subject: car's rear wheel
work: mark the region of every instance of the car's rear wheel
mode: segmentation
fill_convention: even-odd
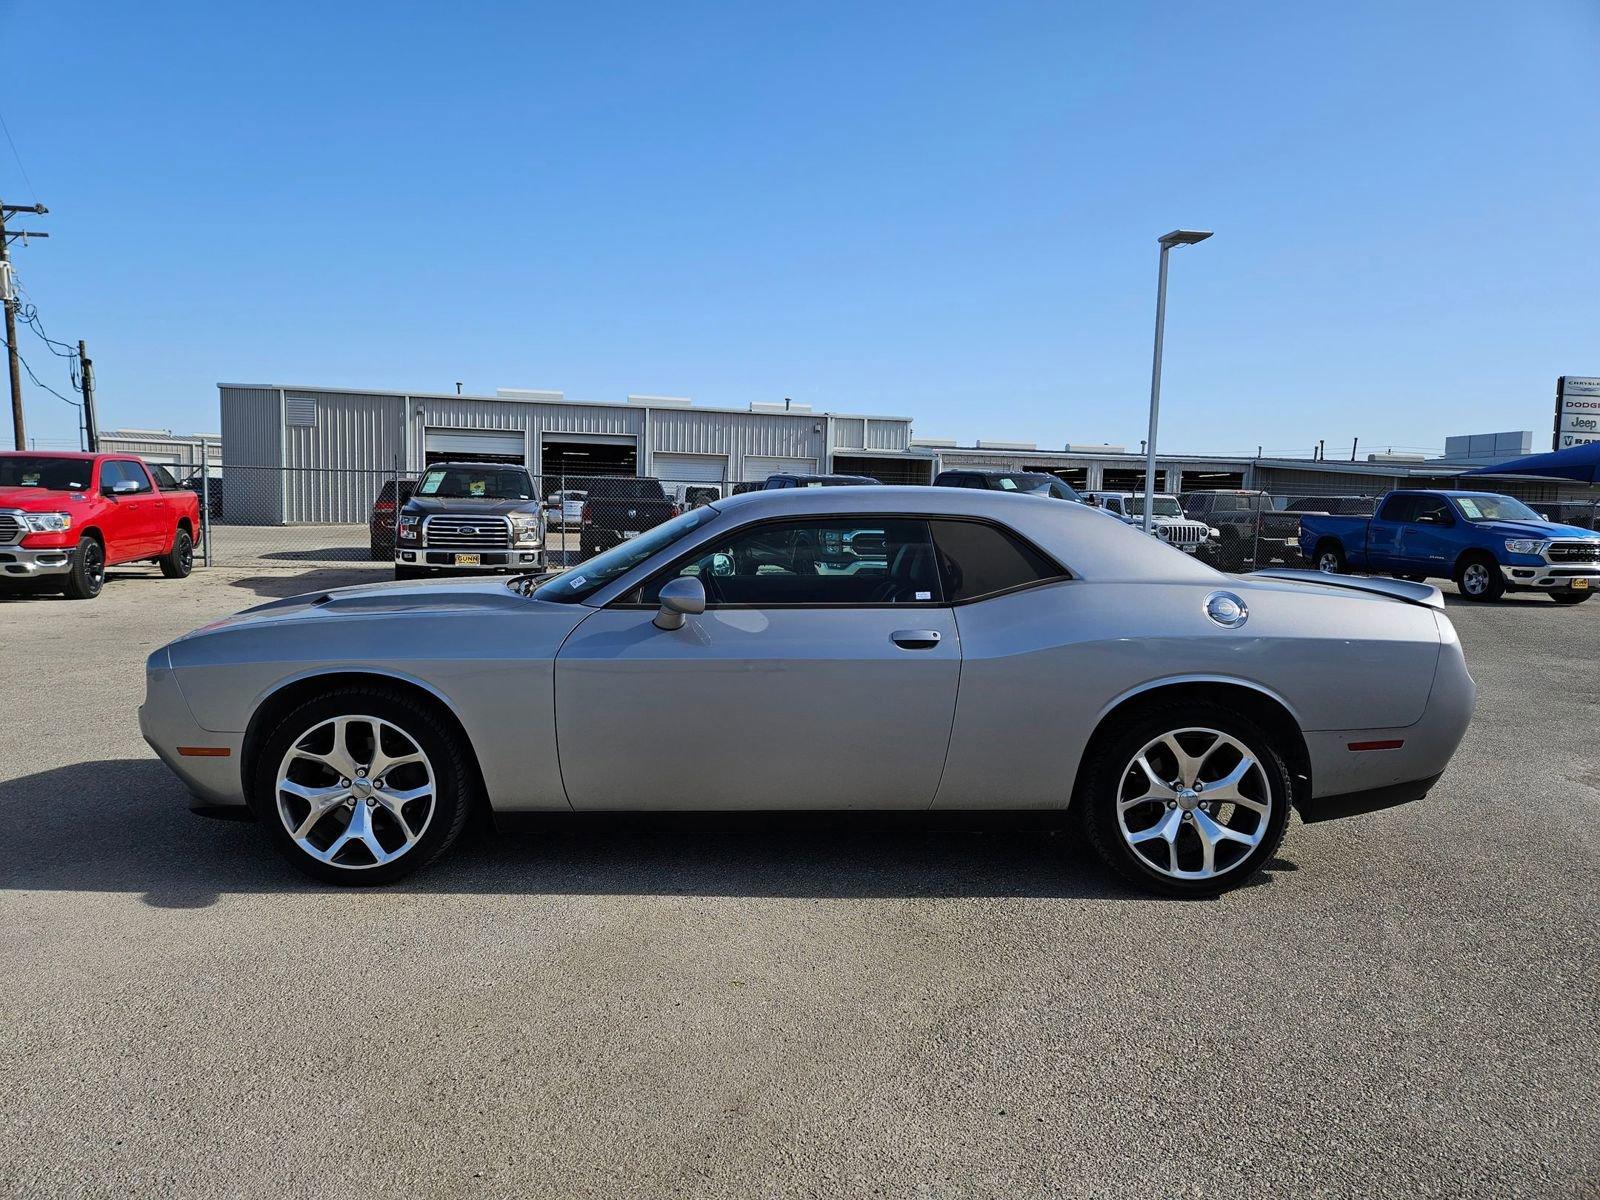
[[[1086,766],[1085,784],[1077,798],[1080,820],[1097,852],[1116,872],[1143,888],[1175,895],[1213,895],[1237,886],[1251,878],[1277,849],[1286,829],[1293,786],[1284,753],[1272,736],[1245,715],[1220,705],[1185,703],[1148,710],[1101,743]]]
[[[171,551],[157,560],[163,576],[170,578],[185,578],[191,573],[193,566],[193,541],[187,530],[180,528],[175,533]]]
[[[1505,591],[1504,579],[1497,563],[1488,555],[1472,555],[1462,560],[1455,573],[1455,581],[1462,597],[1475,601],[1491,601],[1499,599]]]
[[[1551,599],[1558,604],[1569,605],[1580,604],[1590,599],[1593,593],[1589,591],[1567,591],[1552,591],[1548,593]]]
[[[252,802],[281,853],[301,871],[323,881],[347,885],[383,884],[400,878],[438,858],[459,835],[472,800],[473,778],[461,737],[431,707],[400,692],[378,687],[344,688],[302,704],[283,717],[266,738],[256,761]]]
[[[104,548],[97,538],[87,535],[81,538],[73,553],[71,568],[64,578],[61,591],[68,599],[93,599],[99,595],[104,586],[106,565]]]
[[[1317,548],[1315,563],[1317,571],[1330,574],[1347,573],[1347,564],[1342,548],[1336,543],[1324,543]]]

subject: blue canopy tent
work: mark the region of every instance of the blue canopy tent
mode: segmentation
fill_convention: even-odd
[[[1500,464],[1465,471],[1461,477],[1520,475],[1573,480],[1591,485],[1600,483],[1600,442],[1591,442],[1556,451],[1514,459]]]

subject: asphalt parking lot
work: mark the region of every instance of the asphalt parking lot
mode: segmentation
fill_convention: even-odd
[[[139,737],[135,717],[148,650],[195,625],[265,599],[382,572],[216,569],[174,582],[145,569],[114,570],[99,601],[0,600],[0,642],[10,694],[0,734],[0,1186],[8,1195],[367,1196],[391,1194],[657,1196],[1579,1196],[1600,1187],[1600,953],[1600,602],[1563,609],[1538,596],[1451,608],[1481,690],[1476,720],[1448,775],[1425,802],[1345,822],[1294,827],[1262,882],[1211,902],[1156,901],[1117,887],[1085,853],[1032,829],[850,820],[577,823],[558,819],[469,839],[427,874],[387,892],[327,890],[290,872],[251,825],[202,819]]]

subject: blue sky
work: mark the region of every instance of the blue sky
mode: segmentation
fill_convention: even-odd
[[[793,398],[819,408],[912,415],[921,436],[1139,444],[1146,416],[1157,235],[1179,225],[1216,229],[1211,242],[1173,255],[1161,444],[1195,452],[1304,451],[1314,444],[1441,448],[1446,433],[1549,426],[1557,374],[1599,374],[1600,5],[1587,0],[1524,3],[801,5],[21,4],[0,0],[7,40],[0,103],[31,185],[0,143],[0,196],[48,204],[50,240],[13,248],[16,266],[52,337],[90,341],[106,424],[215,430],[217,380],[492,392],[497,387],[554,388],[586,400],[665,392],[720,405]],[[73,438],[74,411],[30,386],[30,434]],[[66,391],[63,366],[25,331],[22,351],[45,380]]]

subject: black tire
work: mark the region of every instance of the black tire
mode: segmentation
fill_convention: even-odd
[[[1348,573],[1348,565],[1342,546],[1332,541],[1324,541],[1316,547],[1312,564],[1319,572],[1338,574]]]
[[[1212,896],[1247,883],[1277,851],[1287,829],[1293,784],[1283,748],[1251,718],[1225,705],[1195,701],[1153,706],[1120,723],[1116,732],[1098,742],[1084,766],[1083,783],[1074,800],[1077,822],[1102,860],[1125,880],[1143,889],[1169,895]],[[1150,743],[1168,733],[1194,730],[1216,731],[1246,747],[1261,769],[1248,786],[1266,789],[1270,807],[1266,815],[1253,817],[1240,807],[1223,819],[1220,804],[1209,815],[1251,836],[1260,835],[1255,845],[1208,879],[1183,879],[1167,874],[1130,845],[1118,824],[1118,805],[1135,756]],[[1190,853],[1199,854],[1199,840],[1188,815],[1182,813],[1176,839],[1187,837],[1183,846],[1184,857],[1166,864],[1184,869]],[[1176,813],[1177,806],[1153,800],[1157,813],[1164,807]],[[1170,850],[1157,857],[1179,854],[1175,839]],[[1221,758],[1222,770],[1233,764]],[[1129,809],[1130,819],[1140,810]]]
[[[1225,536],[1215,551],[1215,565],[1217,569],[1229,573],[1242,572],[1246,566],[1247,552],[1241,540],[1235,537],[1230,538]]]
[[[1570,590],[1556,591],[1552,590],[1548,594],[1553,602],[1564,605],[1576,605],[1588,601],[1594,593],[1590,591],[1574,591]]]
[[[174,579],[186,578],[191,572],[193,567],[193,541],[188,531],[180,527],[175,534],[171,551],[157,560],[159,566],[164,577]]]
[[[301,704],[280,719],[263,742],[254,766],[251,806],[281,854],[298,869],[315,879],[344,886],[370,886],[390,883],[432,863],[454,843],[477,799],[475,775],[463,738],[433,707],[399,690],[373,685],[338,689]],[[416,842],[394,860],[378,865],[337,865],[315,859],[296,843],[278,810],[277,772],[289,750],[324,722],[341,716],[373,717],[396,726],[423,751],[434,771],[434,808]],[[324,819],[337,822],[336,808]]]
[[[1479,553],[1463,556],[1453,576],[1462,598],[1472,601],[1490,602],[1500,599],[1505,590],[1505,581],[1499,566],[1492,557],[1486,554]]]
[[[398,581],[416,580],[427,576],[429,572],[420,568],[396,565],[394,569],[394,578]]]
[[[97,597],[103,588],[105,577],[105,550],[97,538],[86,535],[80,540],[72,555],[72,566],[62,585],[62,592],[68,599],[92,599]]]

